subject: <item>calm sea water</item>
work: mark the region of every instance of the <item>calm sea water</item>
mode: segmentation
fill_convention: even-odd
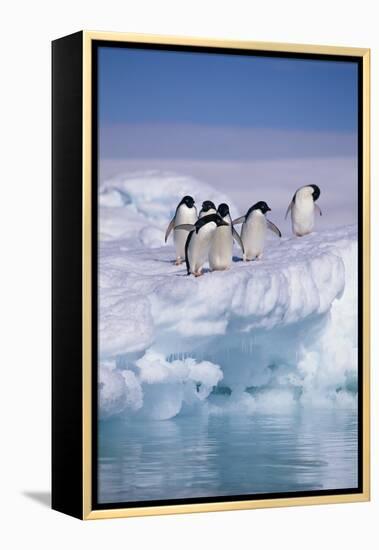
[[[101,422],[99,426],[99,502],[103,503],[249,494],[327,489],[350,488],[357,486],[357,412],[336,410],[328,411],[310,411],[298,410],[290,415],[268,415],[240,416],[236,415],[179,417],[168,421],[128,420],[113,420]]]

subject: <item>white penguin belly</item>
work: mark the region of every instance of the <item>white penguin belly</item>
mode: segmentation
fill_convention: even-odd
[[[174,241],[176,253],[176,258],[179,258],[184,259],[185,257],[185,244],[188,236],[188,232],[184,230],[178,230],[174,232]]]
[[[253,219],[243,223],[241,237],[244,247],[244,257],[248,260],[252,260],[258,257],[263,253],[266,237],[267,223],[263,214],[255,215],[253,213]]]
[[[195,232],[192,236],[188,248],[188,260],[191,273],[199,273],[205,262],[207,261],[212,237],[215,229],[215,224],[209,223],[202,228],[198,233]]]
[[[209,257],[209,265],[211,270],[220,270],[229,269],[232,263],[233,240],[231,228],[230,226],[221,226],[216,229],[210,246]]]
[[[300,201],[296,201],[291,210],[291,215],[293,231],[297,236],[303,236],[307,234],[311,233],[314,227],[314,205],[313,198],[311,197]]]
[[[175,227],[182,224],[195,224],[197,220],[196,208],[189,208],[183,203],[178,209],[175,219]],[[173,236],[176,252],[176,258],[185,259],[185,246],[188,235],[188,231],[184,230],[174,230],[174,238]]]

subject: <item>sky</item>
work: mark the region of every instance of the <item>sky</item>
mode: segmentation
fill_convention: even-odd
[[[189,123],[206,125],[311,130],[343,131],[354,132],[357,127],[357,69],[355,63],[278,58],[145,50],[103,47],[99,52],[100,84],[99,88],[100,108],[100,120],[102,124],[127,123]]]
[[[117,47],[100,47],[98,67],[99,80],[98,99],[101,156],[108,158],[218,158],[245,159],[273,157],[335,155],[350,156],[356,154],[357,112],[357,64],[350,62],[217,54],[136,49]]]
[[[339,208],[338,221],[354,222],[356,218],[357,184],[358,73],[356,64],[351,62],[310,60],[285,58],[145,50],[116,47],[100,47],[98,67],[98,104],[100,173],[108,177],[119,171],[156,169],[180,172],[229,189],[241,207],[251,200],[251,184],[263,189],[270,188],[274,195],[293,193],[301,185],[315,183],[329,189],[326,198]],[[343,207],[337,202],[343,192]]]

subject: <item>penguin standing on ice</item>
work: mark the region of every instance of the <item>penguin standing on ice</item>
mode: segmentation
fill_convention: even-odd
[[[165,242],[166,242],[171,231],[174,229],[174,233],[173,237],[176,251],[176,265],[180,265],[185,258],[185,245],[188,234],[184,231],[175,231],[176,226],[183,224],[194,224],[197,220],[197,211],[194,199],[190,196],[184,196],[178,205],[174,216],[167,228],[165,236]]]
[[[245,216],[243,216],[233,221],[233,225],[242,223],[241,237],[244,249],[243,260],[246,261],[258,259],[262,258],[266,237],[267,227],[281,238],[281,232],[271,221],[266,218],[266,213],[271,210],[265,201],[259,201],[248,210]]]
[[[232,263],[233,241],[234,239],[238,243],[243,253],[244,251],[243,245],[240,237],[236,230],[233,227],[228,205],[223,203],[218,206],[217,212],[223,221],[227,223],[227,226],[223,225],[217,227],[211,242],[209,254],[209,265],[211,270],[225,270],[229,269]]]
[[[185,255],[188,276],[192,273],[195,277],[202,275],[202,267],[207,260],[212,239],[217,228],[221,226],[225,226],[229,225],[216,212],[199,218],[194,225],[184,224],[176,227],[176,231],[184,230],[182,232],[190,232],[187,238],[185,248]]]
[[[321,217],[322,213],[320,208],[315,201],[320,197],[320,188],[316,185],[310,185],[308,186],[303,186],[296,191],[291,202],[288,207],[286,212],[285,219],[287,218],[289,212],[291,211],[292,228],[293,232],[296,236],[303,236],[311,233],[314,227],[315,213],[316,211]]]
[[[202,203],[202,207],[199,213],[199,218],[201,218],[204,216],[217,213],[216,212],[216,208],[215,204],[211,201],[209,200],[207,200]]]

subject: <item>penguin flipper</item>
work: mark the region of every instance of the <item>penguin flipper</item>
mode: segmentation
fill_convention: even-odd
[[[196,229],[195,225],[191,224],[181,224],[176,226],[175,225],[175,230],[185,230],[191,232],[195,230]]]
[[[243,254],[244,254],[244,246],[241,238],[237,231],[235,230],[233,226],[232,227],[232,234],[234,239],[238,244],[241,249]]]
[[[315,203],[314,205],[315,209],[319,214],[321,216],[322,216],[322,212],[319,206]]]
[[[185,245],[185,258],[187,270],[187,275],[190,275],[191,273],[189,262],[188,253],[189,244],[191,239],[195,232],[191,231],[188,236]]]
[[[268,219],[266,218],[268,228],[273,232],[279,237],[282,237],[282,235],[278,227],[272,222]]]
[[[175,222],[175,216],[170,222],[167,228],[165,235],[165,243],[166,243],[170,233],[173,230]]]
[[[245,222],[246,218],[246,216],[242,216],[232,221],[232,225],[235,225],[240,224]]]
[[[286,212],[284,220],[285,219],[287,219],[288,215],[292,208],[294,204],[294,200],[293,198],[289,205]]]
[[[285,218],[286,220],[289,213],[294,205],[295,203],[297,190],[293,197],[288,207],[286,212],[284,220]]]

